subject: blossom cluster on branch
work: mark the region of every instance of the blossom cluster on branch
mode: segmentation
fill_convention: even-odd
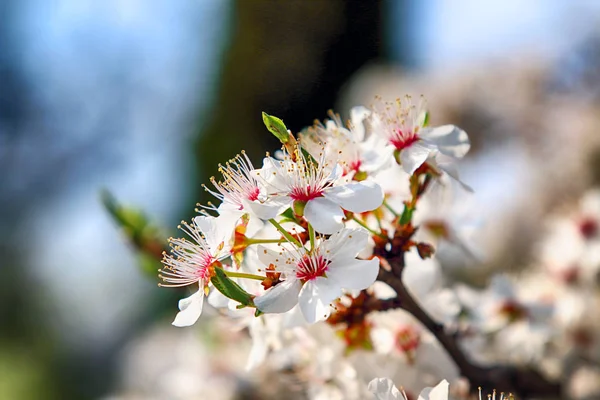
[[[281,141],[282,148],[266,156],[258,169],[244,152],[220,166],[220,176],[211,178],[207,189],[220,203],[199,205],[197,217],[179,226],[186,236],[170,239],[171,253],[164,253],[160,286],[172,287],[193,286],[194,294],[181,300],[173,325],[184,328],[198,322],[205,300],[249,330],[253,344],[247,363],[249,370],[270,361],[309,377],[311,398],[363,398],[373,392],[378,399],[400,399],[400,393],[389,381],[373,379],[384,376],[403,382],[409,394],[446,379],[458,383],[452,395],[462,398],[479,385],[529,395],[551,395],[558,388],[534,371],[496,365],[480,366],[472,354],[485,352],[477,347],[482,341],[465,342],[465,319],[477,333],[493,332],[510,321],[544,312],[544,307],[529,307],[513,300],[506,285],[499,281],[489,290],[499,290],[496,296],[483,296],[469,289],[444,287],[440,267],[434,257],[435,245],[444,240],[472,257],[479,256],[463,229],[443,209],[440,199],[446,199],[456,190],[472,191],[460,178],[455,164],[471,149],[467,133],[454,125],[431,127],[423,100],[416,104],[408,97],[390,103],[377,98],[378,106],[353,108],[346,124],[335,114],[295,135],[277,118],[263,113],[266,128]],[[448,384],[443,382],[418,397],[433,400],[448,399]]]

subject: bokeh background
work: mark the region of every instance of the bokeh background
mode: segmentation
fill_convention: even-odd
[[[466,129],[474,145],[462,168],[464,179],[477,191],[468,213],[482,222],[475,238],[485,257],[479,261],[449,253],[441,260],[458,275],[477,262],[467,275],[475,281],[491,270],[515,269],[527,264],[544,215],[570,202],[600,178],[600,2],[593,0],[394,0],[376,2],[331,0],[298,1],[234,0],[163,1],[119,0],[1,0],[0,5],[0,375],[0,399],[148,398],[167,389],[152,378],[176,369],[195,371],[211,360],[185,358],[191,333],[170,326],[179,292],[157,288],[153,262],[138,249],[158,251],[179,220],[191,218],[196,202],[207,200],[201,186],[221,163],[244,148],[257,163],[264,151],[277,146],[262,124],[261,111],[281,117],[294,132],[325,116],[331,107],[346,116],[351,105],[370,104],[376,94],[392,99],[408,93],[427,96],[434,123],[454,123]],[[131,208],[120,210],[132,225],[124,231],[106,208],[112,197]],[[164,384],[200,390],[198,380],[179,376]],[[178,359],[152,369],[152,359],[167,359],[176,352]],[[215,341],[208,327],[203,338]]]

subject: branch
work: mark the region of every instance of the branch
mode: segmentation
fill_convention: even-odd
[[[380,268],[378,279],[393,288],[397,294],[396,298],[390,300],[388,306],[396,306],[410,313],[424,325],[437,339],[457,365],[462,375],[469,379],[472,388],[480,387],[491,388],[514,393],[524,397],[542,397],[555,396],[561,394],[561,388],[560,384],[548,381],[536,371],[529,368],[519,368],[512,366],[501,365],[489,366],[479,366],[469,360],[460,348],[457,335],[447,333],[442,325],[433,320],[419,305],[409,293],[400,278],[404,265],[404,257],[403,255],[387,260],[393,271],[389,271]]]

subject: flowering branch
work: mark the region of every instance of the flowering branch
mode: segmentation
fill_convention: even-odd
[[[499,365],[488,367],[479,366],[470,361],[461,349],[458,340],[460,336],[456,333],[449,333],[445,330],[443,325],[436,322],[421,307],[410,294],[401,279],[401,275],[405,266],[403,254],[398,256],[386,258],[393,271],[388,271],[381,267],[379,272],[378,279],[393,288],[397,294],[395,298],[383,301],[378,306],[379,310],[395,308],[400,308],[408,312],[418,320],[432,333],[454,361],[460,370],[462,375],[469,379],[472,387],[491,387],[502,388],[502,390],[517,393],[524,397],[534,397],[555,395],[561,391],[560,383],[550,382],[534,370],[526,368],[518,368],[513,366]]]

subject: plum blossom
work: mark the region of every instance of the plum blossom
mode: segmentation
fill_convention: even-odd
[[[293,155],[284,151],[282,160],[269,157],[265,158],[263,168],[257,173],[267,182],[269,189],[275,200],[288,205],[294,205],[295,210],[301,213],[317,232],[325,234],[331,234],[340,230],[343,226],[344,210],[360,213],[373,210],[379,207],[383,201],[383,193],[379,185],[370,179],[359,182],[350,182],[342,177],[343,171],[339,164],[332,164],[326,161],[324,151],[318,160],[311,159],[304,154],[301,148],[297,146]]]
[[[268,199],[267,191],[261,181],[256,177],[255,170],[250,160],[243,150],[242,153],[219,167],[219,171],[223,179],[218,181],[212,176],[210,180],[214,187],[214,190],[204,187],[211,194],[222,201],[217,211],[226,218],[224,223],[235,223],[242,215],[247,214],[255,217],[250,219],[250,233],[255,233],[262,225],[259,220],[267,220],[275,217],[281,210],[282,204]]]
[[[369,235],[366,231],[355,229],[344,229],[325,239],[320,240],[317,246],[309,251],[304,248],[295,248],[291,250],[274,251],[264,247],[259,247],[259,259],[267,266],[274,266],[277,271],[282,273],[284,280],[253,300],[256,307],[264,313],[282,313],[290,310],[298,303],[302,313],[307,322],[312,323],[326,319],[330,313],[330,303],[342,295],[342,289],[362,290],[374,283],[379,270],[379,263],[378,259],[360,260],[354,257],[366,246]]]
[[[165,254],[163,260],[164,267],[160,272],[159,277],[164,281],[160,285],[166,287],[179,287],[198,284],[199,290],[190,296],[179,301],[178,306],[180,311],[176,316],[172,324],[179,327],[191,326],[197,321],[201,314],[205,295],[208,290],[208,285],[214,268],[221,266],[220,261],[229,256],[230,242],[232,230],[228,224],[223,224],[220,217],[196,216],[191,224],[183,222],[179,228],[185,232],[191,240],[183,238],[170,238],[171,254]]]
[[[357,180],[362,180],[368,174],[372,174],[390,164],[392,159],[393,149],[387,146],[385,141],[377,134],[367,134],[365,127],[365,120],[372,114],[369,109],[359,106],[351,109],[350,114],[351,118],[346,128],[343,124],[339,115],[330,112],[330,118],[323,123],[317,122],[311,127],[300,133],[300,140],[302,145],[312,156],[318,158],[324,147],[325,154],[331,157],[327,161],[331,163],[340,163],[343,168],[344,175],[348,175]]]
[[[389,378],[375,378],[369,383],[368,387],[369,391],[375,395],[375,399],[380,400],[407,400],[407,396],[397,388]],[[439,384],[432,388],[431,387],[423,389],[419,395],[418,400],[448,400],[449,382],[443,379]]]
[[[470,150],[470,143],[466,132],[453,125],[446,125],[438,127],[426,127],[427,121],[427,114],[424,108],[423,100],[419,105],[413,105],[411,98],[407,96],[404,103],[399,99],[392,103],[386,103],[383,109],[371,114],[371,121],[374,131],[385,139],[396,150],[397,158],[405,171],[411,175],[423,164],[438,153],[457,159],[462,158]]]

